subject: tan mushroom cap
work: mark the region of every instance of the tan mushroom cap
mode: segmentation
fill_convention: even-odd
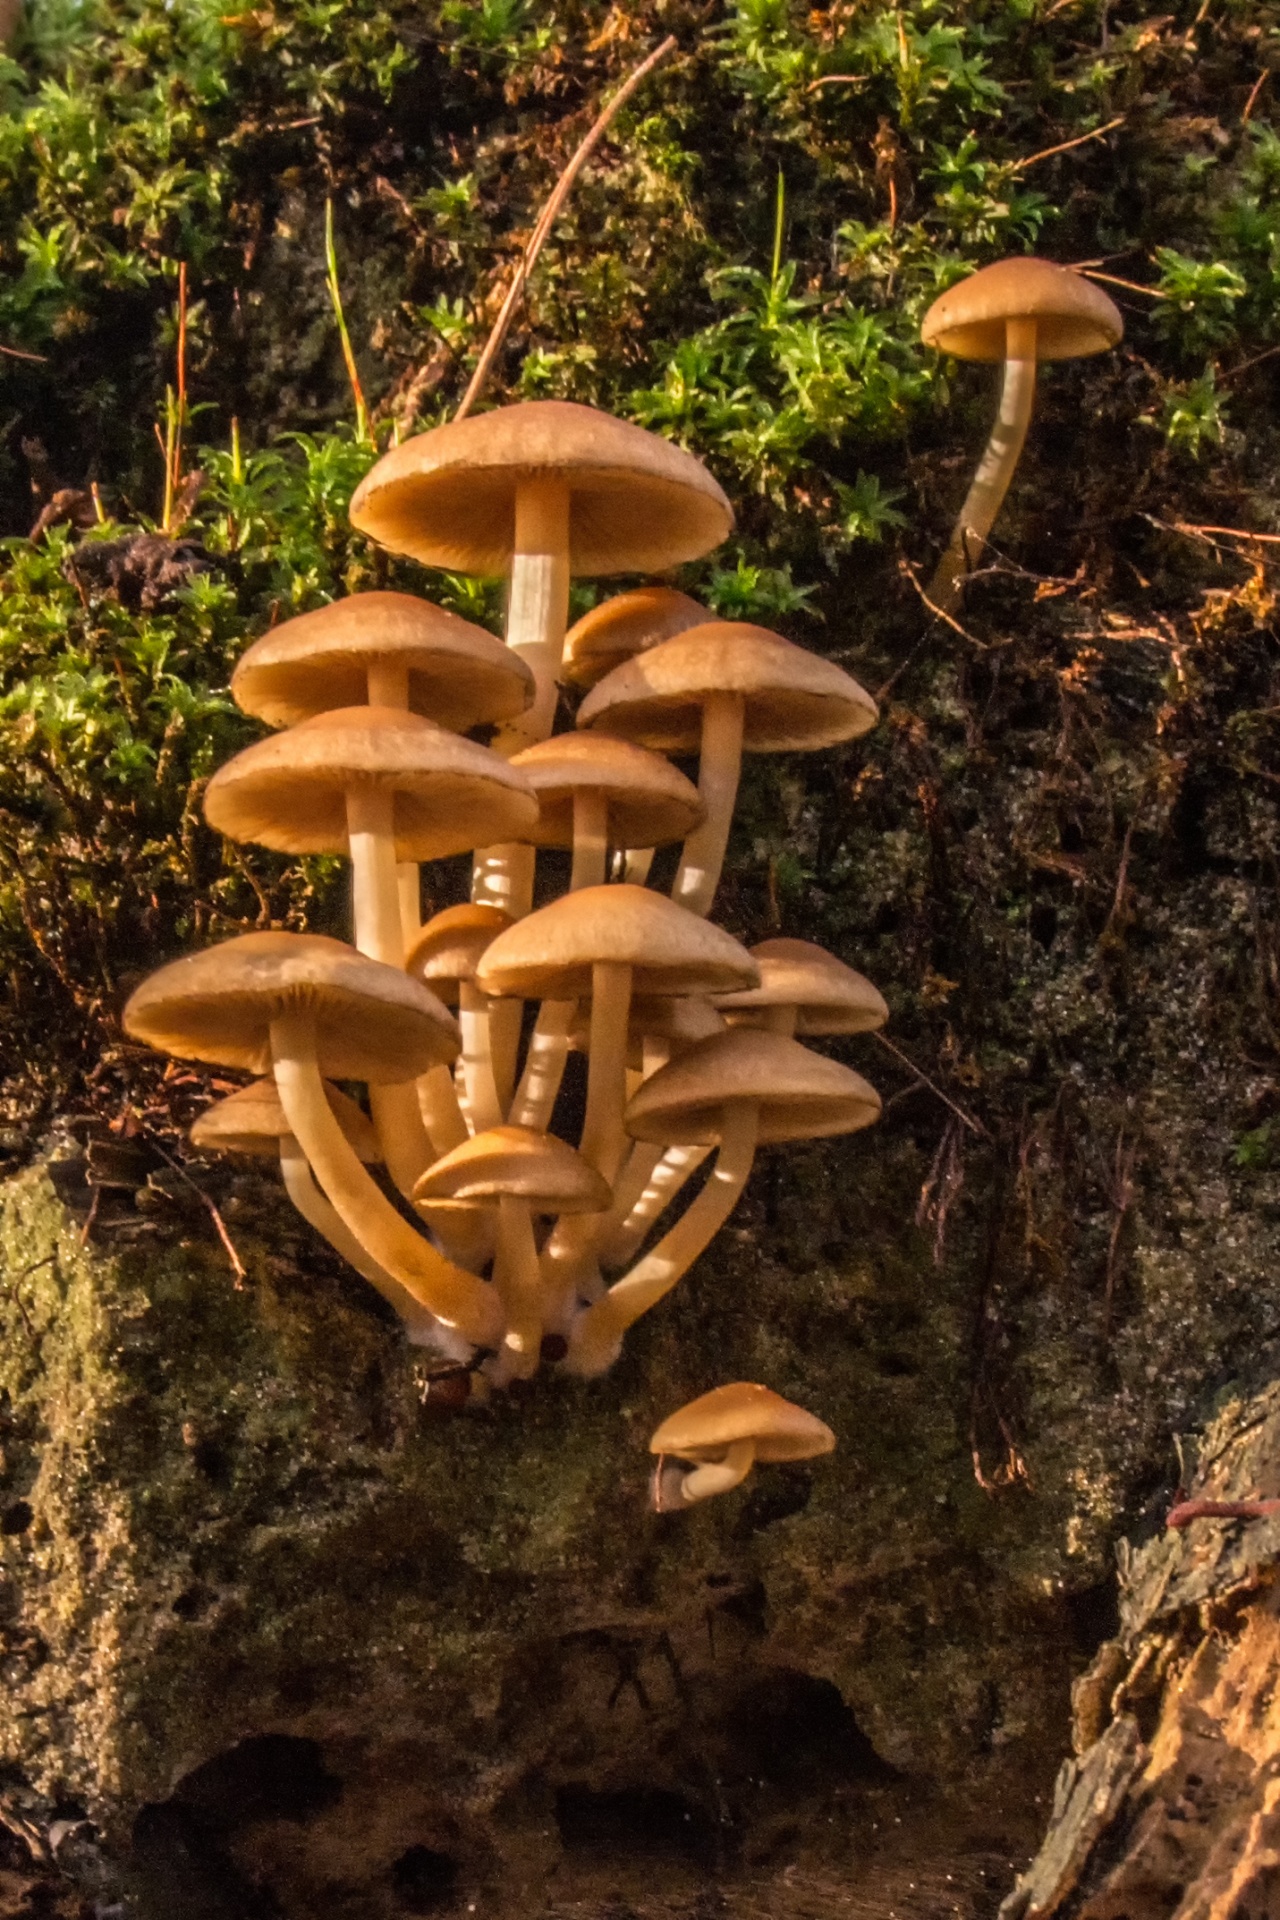
[[[780,1035],[748,1028],[735,1028],[697,1043],[645,1081],[626,1106],[625,1129],[634,1138],[662,1144],[716,1144],[722,1135],[726,1110],[735,1103],[750,1101],[758,1105],[758,1137],[761,1143],[824,1137],[856,1131],[876,1121],[882,1106],[876,1090],[857,1073]]]
[[[352,525],[386,547],[433,566],[495,576],[508,571],[514,549],[516,493],[525,481],[559,479],[570,488],[569,536],[571,572],[577,576],[660,571],[701,556],[725,539],[733,523],[732,510],[720,487],[694,457],[655,434],[591,408],[559,400],[522,403],[441,426],[409,439],[382,457],[357,488],[349,508]]]
[[[283,852],[345,854],[348,848],[346,792],[361,785],[393,792],[396,857],[402,861],[426,861],[525,836],[537,822],[537,803],[523,776],[492,752],[418,716],[397,709],[362,706],[320,713],[295,727],[246,748],[215,773],[204,795],[208,823],[231,839],[251,841]]]
[[[514,924],[512,916],[495,907],[479,903],[466,903],[437,912],[423,927],[406,956],[406,971],[430,986],[448,1005],[456,1004],[458,982],[474,982],[480,958],[497,934]]]
[[[684,593],[656,584],[616,595],[593,608],[566,633],[561,669],[564,680],[588,688],[626,659],[692,627],[707,623],[709,611]]]
[[[690,994],[728,991],[758,982],[758,970],[745,949],[722,930],[655,891],[638,885],[621,884],[581,888],[524,917],[495,939],[485,953],[476,977],[482,990],[490,995],[528,998],[585,999],[591,997],[593,964],[611,963],[631,966],[633,992],[641,994]]]
[[[453,731],[506,720],[522,712],[533,698],[533,677],[527,665],[491,634],[430,603],[402,593],[377,591],[354,595],[289,620],[255,641],[240,659],[231,679],[231,693],[241,708],[275,727],[290,726],[326,710],[359,706],[368,700],[368,668],[381,664],[407,669],[409,709]]]
[[[274,1078],[263,1078],[212,1105],[194,1122],[188,1135],[193,1146],[202,1149],[277,1157],[281,1138],[291,1132],[280,1101]],[[345,1136],[362,1161],[373,1165],[383,1158],[372,1123],[354,1101],[326,1081],[326,1099]]]
[[[1036,360],[1052,360],[1092,355],[1114,347],[1123,336],[1123,319],[1114,302],[1095,284],[1069,268],[1032,256],[1008,258],[982,269],[945,291],[928,309],[921,328],[923,343],[962,359],[996,363],[1007,358],[1007,321],[1022,319],[1036,320]]]
[[[262,1074],[271,1072],[270,1022],[286,1014],[310,1014],[315,1020],[320,1071],[334,1079],[354,1079],[376,1084],[399,1084],[457,1056],[459,1037],[455,1020],[431,992],[399,970],[358,953],[355,949],[328,936],[254,932],[184,957],[158,970],[135,991],[124,1009],[123,1024],[129,1036],[174,1055]]]
[[[761,969],[760,986],[737,994],[717,997],[716,1005],[731,1024],[774,1006],[793,1006],[797,1009],[796,1032],[809,1035],[850,1034],[878,1029],[888,1020],[888,1005],[868,978],[809,941],[782,938],[762,942],[751,950]]]
[[[693,753],[700,747],[704,701],[715,692],[735,692],[745,696],[744,749],[758,752],[821,748],[854,738],[874,725],[878,716],[874,700],[855,680],[834,664],[762,628],[745,623],[712,621],[665,641],[618,666],[595,686],[580,706],[577,722],[661,751]]]
[[[590,790],[604,797],[608,810],[608,838],[613,846],[645,848],[683,839],[705,818],[705,807],[695,786],[663,757],[626,741],[591,733],[557,735],[514,754],[510,763],[525,776],[539,800],[539,819],[531,838],[539,846],[570,847],[574,840],[574,794]]]
[[[661,1423],[649,1440],[650,1451],[700,1463],[716,1459],[729,1445],[746,1440],[754,1441],[757,1460],[767,1463],[797,1461],[830,1453],[836,1444],[834,1432],[818,1418],[759,1383],[737,1382],[717,1387],[684,1406]]]
[[[413,1199],[420,1205],[456,1210],[496,1205],[504,1196],[522,1199],[536,1212],[599,1213],[608,1209],[612,1196],[607,1182],[576,1150],[558,1138],[525,1127],[501,1125],[475,1135],[437,1161],[416,1183]]]

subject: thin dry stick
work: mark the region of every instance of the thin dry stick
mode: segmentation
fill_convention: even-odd
[[[1158,301],[1167,297],[1160,289],[1138,283],[1091,268],[1082,266],[1076,269],[1085,277],[1117,286],[1128,291],[1144,295]]]
[[[987,645],[968,632],[953,616],[933,600],[919,581],[917,570],[905,556],[899,556],[899,570],[907,576],[926,609],[949,626],[962,638],[982,651],[991,650]]]
[[[196,1195],[209,1214],[232,1267],[236,1290],[242,1290],[247,1283],[247,1272],[216,1205],[211,1197],[156,1140],[148,1142],[165,1162]]]
[[[469,414],[479,397],[492,366],[503,343],[536,260],[583,166],[615,117],[652,70],[673,51],[677,43],[671,35],[637,67],[604,108],[563,171],[533,231],[455,418],[460,420]]]
[[[967,1129],[981,1137],[989,1137],[986,1127],[961,1107],[951,1098],[902,1051],[881,1032],[877,1031],[873,1034],[874,1039],[889,1052],[948,1107]]]
[[[1249,121],[1262,89],[1270,75],[1270,68],[1263,68],[1254,84],[1241,115],[1241,123],[1245,124]]]
[[[1126,116],[1120,115],[1099,128],[1016,161],[1008,164],[1004,170],[1010,173],[1017,173],[1043,160],[1072,150],[1082,145],[1103,137],[1123,124]]]
[[[47,363],[47,356],[33,352],[17,349],[4,345],[0,345],[0,355],[31,362]]]

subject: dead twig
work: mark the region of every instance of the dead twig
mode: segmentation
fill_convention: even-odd
[[[1259,74],[1250,92],[1241,116],[1241,124],[1247,124],[1263,88],[1270,75],[1271,70],[1264,67]]]
[[[931,599],[925,588],[921,585],[916,568],[904,555],[899,557],[899,570],[907,576],[926,609],[936,617],[940,619],[965,641],[984,652],[992,649],[968,632],[952,615]]]
[[[243,1290],[247,1284],[247,1272],[216,1205],[212,1198],[154,1138],[148,1143],[180,1179],[192,1190],[209,1214],[232,1268],[236,1290]]]
[[[949,1096],[902,1051],[881,1032],[877,1031],[873,1036],[878,1043],[888,1051],[925,1086],[948,1107],[967,1129],[979,1137],[989,1138],[988,1129],[978,1120],[962,1108]]]
[[[0,355],[26,361],[47,364],[47,356],[30,351],[17,349],[4,345],[0,345]]]
[[[1006,165],[1001,170],[1008,173],[1018,173],[1043,160],[1072,150],[1084,144],[1099,139],[1124,124],[1126,116],[1120,115],[1099,128]]]
[[[1200,1518],[1238,1519],[1244,1520],[1269,1517],[1280,1513],[1280,1499],[1263,1499],[1228,1501],[1208,1499],[1193,1499],[1180,1502],[1167,1515],[1165,1524],[1168,1529],[1181,1530]]]
[[[459,421],[469,414],[480,395],[491,368],[502,345],[533,268],[557,218],[583,166],[617,114],[656,66],[673,51],[677,43],[674,36],[668,36],[631,74],[601,112],[561,174],[531,236],[463,398],[454,417]]]

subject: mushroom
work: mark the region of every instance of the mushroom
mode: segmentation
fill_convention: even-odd
[[[507,755],[548,736],[552,729],[567,614],[569,577],[660,571],[701,556],[724,539],[732,525],[732,511],[720,487],[693,456],[635,425],[571,402],[528,402],[452,422],[407,440],[381,458],[357,488],[349,509],[353,525],[383,545],[430,565],[486,575],[509,574],[507,644],[531,666],[537,689],[530,709],[496,736],[497,749]],[[532,858],[497,845],[477,859],[473,896],[520,916],[530,905]]]
[[[598,682],[579,708],[578,723],[668,753],[699,753],[699,790],[707,808],[705,822],[686,840],[672,898],[700,915],[709,912],[720,877],[737,790],[742,750],[758,752],[819,748],[857,737],[875,723],[878,711],[870,695],[839,667],[763,629],[748,624],[713,621],[664,641],[620,665]]]
[[[1084,357],[1114,348],[1123,335],[1123,320],[1117,307],[1098,286],[1067,267],[1030,256],[1005,259],[976,272],[944,292],[929,308],[921,327],[923,343],[961,359],[1005,364],[999,416],[928,592],[931,603],[948,615],[958,606],[964,575],[971,569],[993,525],[1017,465],[1033,410],[1037,361]]]
[[[566,1364],[574,1372],[589,1376],[605,1371],[616,1359],[626,1330],[677,1283],[725,1222],[744,1190],[758,1143],[822,1137],[855,1131],[872,1123],[880,1113],[880,1098],[861,1075],[782,1036],[737,1028],[698,1043],[643,1084],[626,1108],[626,1128],[633,1138],[674,1145],[717,1146],[716,1164],[701,1192],[661,1241],[574,1322]]]
[[[212,1105],[190,1128],[191,1143],[200,1151],[232,1152],[278,1159],[285,1188],[295,1208],[316,1232],[388,1301],[401,1320],[411,1345],[433,1345],[455,1358],[469,1352],[405,1287],[368,1255],[317,1186],[308,1163],[288,1125],[274,1079],[261,1079]],[[325,1097],[351,1147],[363,1163],[376,1163],[381,1157],[375,1131],[363,1111],[337,1088],[325,1081]]]
[[[685,630],[708,622],[710,611],[688,596],[663,585],[650,585],[614,596],[593,607],[565,635],[562,675],[566,681],[588,690],[604,675],[634,655]]]
[[[215,774],[205,793],[205,814],[211,825],[232,839],[253,841],[286,853],[347,853],[352,859],[355,944],[360,951],[396,967],[403,964],[405,948],[395,861],[422,861],[465,851],[487,838],[511,837],[534,826],[538,805],[522,776],[489,750],[402,709],[358,707],[327,711],[243,750]],[[371,1103],[389,1171],[406,1196],[434,1155],[420,1112],[418,1091],[405,1079],[404,1085],[371,1090]]]
[[[751,950],[760,968],[760,986],[737,993],[716,997],[716,1006],[730,1025],[752,1025],[791,1037],[862,1033],[880,1028],[888,1018],[888,1006],[870,980],[809,941],[782,938],[762,942]]]
[[[476,985],[476,972],[480,959],[495,936],[513,924],[510,916],[491,906],[467,903],[438,912],[424,927],[405,958],[406,971],[429,986],[448,1005],[458,1005],[462,1044],[459,1064],[462,1068],[467,1124],[475,1135],[501,1123],[505,1105],[495,1078],[490,1035],[489,1002]],[[467,1130],[458,1116],[462,1132],[446,1143],[433,1134],[433,1142],[446,1151],[462,1145]]]
[[[532,837],[538,846],[572,847],[573,861],[570,890],[604,883],[608,846],[650,848],[686,838],[705,817],[705,808],[694,786],[663,757],[621,740],[587,734],[568,734],[544,740],[513,756],[511,763],[523,773],[539,800],[539,818]]]
[[[494,1291],[477,1277],[450,1262],[411,1227],[366,1173],[325,1098],[322,1076],[363,1080],[373,1089],[413,1078],[458,1052],[457,1024],[436,998],[408,976],[326,936],[260,933],[245,935],[164,966],[137,989],[123,1012],[125,1031],[164,1052],[260,1074],[273,1070],[287,1124],[343,1224],[369,1254],[433,1314],[476,1346],[492,1345],[501,1334],[501,1311]]]
[[[458,1209],[498,1209],[498,1238],[493,1277],[505,1315],[505,1330],[497,1359],[489,1371],[495,1385],[531,1376],[538,1367],[543,1329],[543,1294],[539,1257],[532,1224],[534,1214],[600,1213],[609,1204],[609,1189],[601,1175],[564,1141],[525,1128],[503,1125],[479,1134],[436,1163],[419,1181],[414,1200],[430,1217]]]
[[[652,1483],[652,1506],[659,1512],[675,1511],[739,1485],[757,1461],[770,1463],[802,1461],[832,1452],[836,1437],[826,1423],[757,1382],[735,1382],[710,1390],[665,1419],[650,1438],[649,1449],[659,1456]],[[668,1455],[692,1463],[692,1472],[670,1468],[666,1460]]]

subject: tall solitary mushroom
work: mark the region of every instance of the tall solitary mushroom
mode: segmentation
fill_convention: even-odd
[[[367,1174],[326,1099],[322,1077],[363,1080],[371,1089],[415,1077],[458,1052],[458,1030],[447,1010],[427,989],[403,973],[326,936],[262,933],[245,935],[171,963],[148,978],[134,993],[124,1011],[124,1028],[132,1037],[177,1056],[258,1073],[273,1072],[289,1131],[298,1141],[322,1189],[351,1234],[417,1301],[475,1346],[492,1345],[500,1336],[503,1316],[490,1286],[446,1259],[406,1221]]]
[[[531,707],[497,736],[496,748],[506,755],[546,737],[551,732],[566,623],[570,574],[592,576],[634,571],[661,571],[704,554],[725,538],[732,525],[732,510],[717,483],[690,454],[630,423],[573,403],[540,400],[454,421],[412,438],[383,456],[357,488],[349,511],[354,526],[388,548],[431,565],[484,575],[509,575],[507,641],[533,670],[537,690]],[[530,861],[503,847],[477,863],[476,897],[520,916],[529,906]]]
[[[773,1463],[802,1461],[832,1452],[836,1435],[824,1422],[757,1382],[733,1382],[710,1391],[666,1418],[651,1436],[649,1450],[659,1456],[652,1484],[652,1504],[658,1512],[676,1511],[739,1485],[757,1461]],[[692,1470],[670,1467],[668,1456],[691,1463]]]
[[[878,710],[870,695],[841,668],[765,629],[744,623],[713,621],[684,632],[634,656],[602,678],[582,702],[577,723],[667,753],[699,753],[699,790],[707,811],[704,822],[687,839],[672,894],[676,902],[701,915],[710,911],[721,873],[738,786],[742,752],[809,750],[853,739],[875,724]]]
[[[929,590],[929,599],[946,614],[958,606],[964,577],[971,570],[997,516],[1019,458],[1033,410],[1037,362],[1094,355],[1116,346],[1123,335],[1123,320],[1117,307],[1097,285],[1059,264],[1028,256],[998,261],[950,287],[930,307],[921,326],[923,342],[957,358],[1004,364],[1002,394],[995,426]]]

